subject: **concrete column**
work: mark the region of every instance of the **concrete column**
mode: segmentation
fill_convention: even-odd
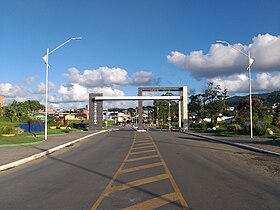
[[[182,103],[182,114],[183,128],[184,130],[188,130],[188,125],[189,127],[188,122],[188,93],[187,86],[183,86],[182,94],[183,98]]]
[[[103,101],[96,101],[93,99],[97,96],[103,96],[103,94],[101,93],[90,93],[89,96],[89,130],[100,130],[102,129],[103,115]]]
[[[181,130],[182,124],[182,118],[181,107],[182,109],[181,104],[181,100],[179,100],[178,103],[179,117],[179,121],[178,119],[179,125],[179,130]]]
[[[138,125],[139,129],[143,129],[143,102],[142,100],[138,100]],[[138,96],[142,96],[142,90],[140,89],[138,89]]]

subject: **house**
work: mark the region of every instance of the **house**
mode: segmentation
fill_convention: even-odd
[[[53,114],[51,115],[55,114],[55,110],[51,109],[48,109],[47,112],[49,114]],[[43,114],[45,113],[45,110],[38,110],[38,113]]]
[[[4,96],[0,96],[0,107],[4,107]]]

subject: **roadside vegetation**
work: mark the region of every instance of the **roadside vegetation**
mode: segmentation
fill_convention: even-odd
[[[210,81],[202,94],[194,94],[189,97],[188,111],[189,113],[189,129],[195,131],[217,133],[221,135],[235,136],[238,135],[250,135],[250,124],[249,101],[249,97],[239,97],[238,100],[228,100],[228,94],[226,89],[222,90],[219,85],[215,86]],[[37,101],[28,100],[24,102],[19,102],[15,101],[8,105],[0,108],[0,145],[3,144],[33,143],[43,140],[43,128],[38,132],[30,131],[25,133],[20,127],[21,124],[35,125],[44,126],[42,118],[38,118],[38,110],[44,110],[45,107]],[[254,95],[252,100],[253,110],[253,131],[254,136],[270,137],[280,142],[280,103],[278,103],[280,96],[280,92],[273,92],[273,98],[266,94],[264,97]],[[152,127],[159,127],[165,129],[178,127],[179,121],[178,101],[159,100],[155,100],[152,106],[143,107],[144,113],[143,118],[145,123]],[[63,117],[52,116],[48,115],[48,134],[53,135],[60,135],[69,132],[86,130],[88,125],[88,120],[67,120]],[[137,109],[130,108],[124,111],[134,117],[134,121],[128,118],[126,124],[137,124]],[[104,129],[116,124],[117,120],[106,120],[103,124]],[[171,93],[166,93],[165,96],[174,95]]]
[[[227,102],[228,96],[226,90],[222,90],[219,86],[215,86],[210,82],[204,93],[190,96],[189,108],[190,124],[190,129],[195,130],[199,130],[202,132],[207,132],[218,133],[222,135],[250,135],[250,121],[249,102],[249,98],[247,97],[240,98],[239,103],[235,103],[235,105],[230,107],[231,104]],[[252,101],[253,109],[253,134],[256,136],[260,136],[269,137],[280,141],[280,106],[275,106],[275,104],[270,104],[265,98],[257,97],[253,97]]]
[[[15,144],[35,143],[43,140],[44,136],[44,123],[40,118],[36,118],[38,110],[46,108],[37,101],[28,100],[24,102],[14,102],[6,106],[0,108],[0,145]],[[65,128],[71,127],[71,132],[80,131],[83,129],[75,128],[75,125],[78,124],[84,123],[86,129],[86,124],[89,121],[73,120],[66,120],[63,118],[59,118],[52,116],[48,116],[48,135],[61,135],[65,134],[70,131]],[[37,132],[30,131],[25,133],[24,130],[20,128],[20,124],[26,124],[29,126],[35,125],[39,125],[41,131]]]

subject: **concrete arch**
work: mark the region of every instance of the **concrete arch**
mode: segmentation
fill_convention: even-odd
[[[89,129],[91,130],[95,129],[99,130],[102,129],[102,121],[103,101],[115,101],[134,100],[138,100],[138,110],[139,128],[142,128],[143,100],[179,100],[179,127],[185,130],[188,129],[188,102],[187,85],[182,87],[144,87],[138,88],[138,96],[129,96],[113,97],[115,96],[107,97],[100,93],[89,93]],[[143,92],[148,91],[152,92],[159,91],[178,91],[178,96],[143,96]]]

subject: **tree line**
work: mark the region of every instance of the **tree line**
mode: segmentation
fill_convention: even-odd
[[[34,117],[35,112],[39,110],[45,109],[45,106],[39,103],[39,101],[35,100],[26,100],[28,101],[20,102],[14,101],[10,104],[6,106],[2,107],[0,107],[0,117],[8,118],[11,122],[18,121],[22,121],[23,119],[27,119],[31,117]]]
[[[207,87],[202,94],[195,94],[189,97],[189,115],[193,118],[193,122],[202,122],[206,118],[211,118],[211,125],[214,126],[217,124],[217,118],[220,116],[233,116],[233,123],[236,123],[242,126],[246,126],[250,121],[250,104],[249,97],[240,97],[238,102],[235,103],[234,109],[235,110],[231,111],[229,105],[232,105],[232,102],[228,103],[228,94],[226,89],[221,89],[219,85],[215,85],[211,82],[209,82]],[[263,97],[254,96],[252,99],[253,114],[252,115],[254,124],[258,123],[265,128],[273,126],[280,128],[280,108],[279,106],[272,108],[271,103]]]

